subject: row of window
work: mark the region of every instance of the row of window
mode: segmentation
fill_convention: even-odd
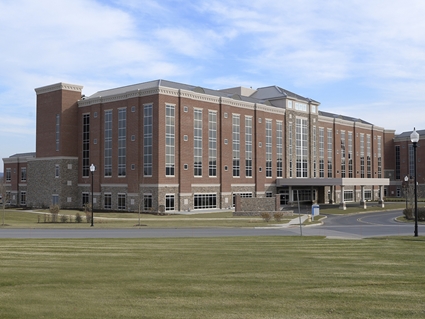
[[[295,144],[293,140],[292,122],[289,123],[289,145],[288,149],[289,161],[289,177],[309,177],[309,127],[307,118],[295,118]],[[245,116],[245,154],[241,155],[241,116],[237,114],[232,114],[232,169],[234,178],[242,176],[241,167],[241,161],[245,160],[245,177],[251,177],[253,173],[252,163],[253,155],[253,129],[251,116]],[[266,177],[272,177],[274,169],[277,177],[283,177],[283,121],[276,121],[275,130],[276,145],[272,144],[273,139],[272,120],[266,118],[265,133]],[[175,176],[175,105],[165,104],[165,176]],[[203,160],[203,110],[194,108],[193,133],[194,155],[193,170],[194,176],[203,176],[204,172]],[[325,128],[319,128],[319,177],[325,177],[325,165],[327,169],[327,177],[332,179],[334,145],[332,129],[327,129],[326,133],[327,143],[325,160]],[[153,123],[152,104],[146,104],[144,108],[144,147],[143,151],[145,176],[152,176],[152,165]],[[208,176],[213,177],[217,176],[217,112],[208,110]],[[118,109],[118,176],[126,176],[126,108]],[[104,120],[104,176],[108,177],[112,175],[112,110],[106,110]],[[345,131],[341,131],[341,171],[342,177],[353,177],[353,161],[352,132],[348,132],[348,142],[347,144]],[[360,134],[360,177],[372,178],[371,135],[367,134],[366,146],[365,148],[364,134]],[[83,155],[82,162],[83,176],[89,177],[90,133],[90,119],[89,114],[83,114]],[[378,135],[378,178],[382,171],[381,137]],[[316,126],[313,126],[313,152],[316,153]],[[313,177],[317,177],[316,159],[313,161]],[[295,176],[293,172],[293,145],[295,145]],[[272,162],[275,151],[276,163]]]
[[[352,190],[345,190],[343,195],[344,197],[344,201],[347,202],[354,202],[355,200],[354,195],[354,191]],[[368,201],[372,200],[372,191],[370,190],[364,190],[364,199]]]

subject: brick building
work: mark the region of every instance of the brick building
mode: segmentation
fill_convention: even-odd
[[[385,177],[390,178],[390,185],[385,195],[393,197],[403,197],[405,194],[405,188],[414,186],[414,153],[413,144],[410,139],[411,131],[407,132],[404,132],[393,137],[386,147],[385,159],[386,157]],[[417,147],[417,169],[418,197],[425,197],[425,149],[421,147],[425,139],[425,130],[416,131],[420,137]]]
[[[246,197],[269,197],[280,194],[282,204],[300,199],[320,203],[338,202],[344,209],[347,202],[383,201],[384,192],[392,192],[389,179],[394,179],[393,160],[386,161],[395,140],[394,131],[389,131],[362,120],[330,113],[319,110],[320,103],[276,86],[253,89],[240,87],[216,90],[162,80],[158,80],[98,92],[88,97],[82,96],[82,86],[60,83],[36,89],[37,99],[37,122],[36,153],[18,154],[4,159],[5,181],[9,191],[11,204],[41,208],[57,202],[62,208],[78,208],[90,201],[92,180],[95,209],[137,211],[140,207],[144,210],[182,211],[204,209],[220,209],[232,207],[236,194]],[[89,169],[92,163],[96,168],[93,174]]]

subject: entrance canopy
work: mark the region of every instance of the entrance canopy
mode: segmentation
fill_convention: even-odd
[[[279,179],[276,179],[276,187],[297,186],[386,186],[390,184],[389,178],[288,178],[283,178]]]
[[[345,200],[345,187],[361,187],[360,198],[360,204],[366,209],[365,193],[364,191],[365,187],[379,187],[379,203],[383,205],[383,186],[387,186],[391,183],[388,178],[302,178],[282,179],[276,179],[276,187],[289,187],[290,189],[293,187],[316,187],[323,190],[326,187],[331,187],[334,191],[336,187],[340,187],[340,195],[338,195],[341,209],[346,209]],[[322,194],[322,201],[324,198],[324,194]],[[291,196],[288,200],[292,201]],[[331,197],[333,192],[331,189]],[[329,198],[330,202],[333,200]]]

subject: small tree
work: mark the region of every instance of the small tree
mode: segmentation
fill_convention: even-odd
[[[86,203],[84,206],[84,210],[86,218],[87,223],[91,223],[91,205],[90,203]]]
[[[7,195],[6,186],[4,185],[4,181],[2,178],[0,181],[0,203],[3,210],[2,223],[3,227],[5,224],[5,211],[7,199]]]
[[[75,218],[75,220],[77,223],[81,223],[82,222],[82,218],[80,213],[76,213]]]
[[[58,220],[58,216],[60,209],[59,205],[55,204],[57,205],[51,205],[49,208],[50,213],[52,218],[52,222],[57,222]]]
[[[271,220],[272,216],[272,214],[268,212],[261,212],[261,216],[262,218],[265,222],[269,222]]]

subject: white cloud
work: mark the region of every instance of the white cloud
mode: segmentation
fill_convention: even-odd
[[[0,141],[3,134],[26,134],[32,137],[35,124],[35,95],[34,88],[62,81],[84,85],[84,93],[88,95],[103,89],[161,78],[217,88],[245,85],[255,87],[277,84],[305,96],[313,92],[319,96],[309,96],[322,102],[321,109],[361,118],[381,126],[398,129],[410,124],[408,112],[400,112],[400,106],[415,109],[417,123],[425,116],[422,105],[425,82],[425,19],[425,2],[417,0],[394,1],[389,4],[386,0],[326,1],[302,0],[290,1],[260,0],[256,1],[220,0],[203,0],[192,2],[181,0],[80,0],[68,1],[46,0],[0,1],[0,112],[10,117],[0,123]],[[336,106],[328,101],[340,98]],[[17,122],[22,116],[25,122]],[[27,149],[33,149],[33,143]]]

